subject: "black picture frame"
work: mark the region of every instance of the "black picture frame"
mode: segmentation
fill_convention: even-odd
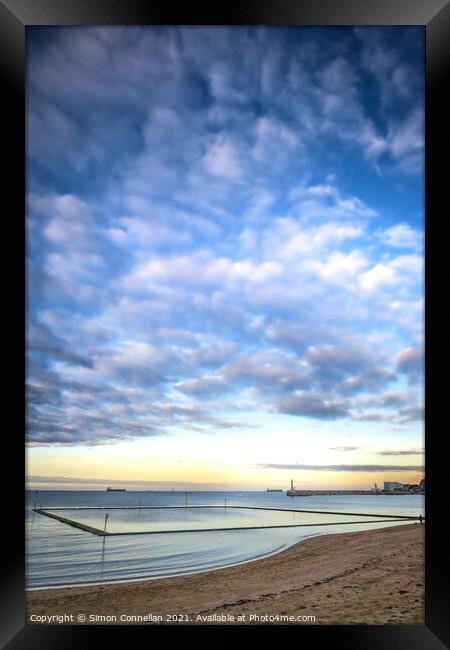
[[[450,646],[449,559],[445,496],[448,465],[446,450],[447,390],[445,379],[448,368],[447,342],[450,320],[443,315],[448,254],[444,229],[447,221],[448,129],[446,124],[450,110],[445,94],[450,64],[450,4],[445,0],[302,0],[242,0],[231,5],[209,6],[155,2],[148,0],[2,0],[0,4],[0,58],[5,132],[11,136],[3,157],[7,164],[3,186],[10,199],[4,218],[12,232],[4,241],[9,250],[11,238],[17,244],[9,262],[4,286],[7,292],[5,318],[11,329],[5,345],[14,351],[13,361],[8,370],[6,408],[13,420],[4,427],[4,445],[3,466],[9,465],[13,470],[9,479],[4,481],[6,514],[3,536],[5,544],[0,591],[0,644],[12,650],[23,648],[91,648],[98,642],[107,643],[111,635],[115,648],[126,643],[130,648],[140,643],[167,641],[176,635],[184,643],[192,642],[193,637],[228,642],[238,635],[244,642],[263,632],[265,642],[280,642],[287,634],[304,647],[314,643],[329,643],[333,648],[364,649],[376,648],[436,650]],[[426,248],[426,321],[426,420],[425,461],[427,481],[425,539],[426,543],[426,593],[425,626],[303,626],[211,627],[51,626],[25,624],[25,589],[23,497],[24,493],[24,400],[25,366],[23,359],[25,333],[24,320],[25,276],[24,267],[25,215],[25,30],[30,25],[98,25],[268,25],[422,25],[426,34],[425,214]]]

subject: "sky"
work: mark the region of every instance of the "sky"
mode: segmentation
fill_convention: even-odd
[[[109,484],[156,489],[257,489],[289,487],[291,478],[298,489],[369,488],[388,480],[415,483],[423,477],[423,348],[424,334],[423,239],[424,37],[422,28],[200,27],[128,27],[36,28],[27,28],[27,470],[29,487],[91,489]]]

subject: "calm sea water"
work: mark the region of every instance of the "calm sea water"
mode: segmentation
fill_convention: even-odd
[[[105,513],[108,513],[107,531],[127,534],[102,538],[33,512],[35,491],[28,491],[26,507],[26,579],[28,588],[170,576],[207,570],[252,560],[278,552],[307,537],[316,535],[372,529],[403,523],[375,518],[377,514],[424,516],[424,498],[419,495],[377,495],[288,497],[284,493],[248,492],[193,492],[188,494],[188,506],[201,505],[218,506],[206,509],[176,508],[172,506],[185,506],[185,492],[40,491],[37,500],[38,507],[59,509],[56,514],[103,530]],[[218,530],[203,532],[132,535],[137,532],[240,527],[244,530]],[[247,526],[286,526],[294,524],[309,524],[303,527],[245,530]],[[288,512],[289,508],[296,509],[349,513],[345,515]],[[233,506],[280,508],[287,512],[256,510],[234,509]],[[144,506],[169,506],[161,510],[146,510]],[[90,508],[101,506],[106,510],[75,510],[71,508]],[[115,510],[119,506],[135,506],[133,510]],[[363,513],[372,516],[356,517],[350,513]]]

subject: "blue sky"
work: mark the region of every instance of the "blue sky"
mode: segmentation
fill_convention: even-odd
[[[423,460],[423,30],[419,28],[28,28],[28,87],[27,95],[28,401],[29,473],[38,476],[170,481],[247,485],[284,484],[293,471],[298,483],[329,487],[337,481],[362,485],[385,476],[420,477]]]

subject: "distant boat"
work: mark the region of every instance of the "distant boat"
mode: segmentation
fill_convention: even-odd
[[[118,491],[122,492],[127,490],[124,488],[114,488],[110,486],[109,485],[106,489],[106,491]]]
[[[267,492],[283,492],[283,490],[281,489],[273,489],[267,488]]]

